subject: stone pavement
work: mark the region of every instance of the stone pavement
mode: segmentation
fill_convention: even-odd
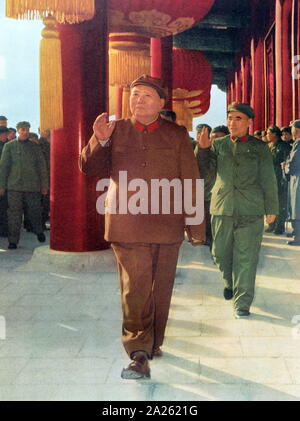
[[[7,239],[0,238],[0,400],[63,400],[137,401],[142,400],[200,401],[205,400],[300,400],[300,247],[285,246],[287,238],[283,236],[265,235],[258,272],[256,294],[251,317],[245,321],[233,319],[232,303],[223,300],[219,273],[212,261],[207,247],[192,247],[185,241],[182,247],[164,348],[164,356],[151,362],[151,379],[139,381],[122,380],[120,376],[121,368],[129,363],[120,341],[121,324],[120,297],[116,273],[67,271],[54,264],[43,270],[29,263],[34,249],[40,246],[33,234],[23,232],[19,248],[14,251],[7,250]]]

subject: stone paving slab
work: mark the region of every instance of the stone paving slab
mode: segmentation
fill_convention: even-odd
[[[46,269],[31,260],[34,250],[39,244],[31,233],[22,232],[20,248],[8,252],[6,239],[0,238],[0,316],[4,316],[6,327],[6,339],[0,338],[0,400],[73,400],[130,401],[134,400],[213,401],[300,400],[300,247],[293,248],[285,245],[287,237],[268,235],[264,238],[258,270],[256,294],[251,315],[248,320],[236,320],[233,316],[232,303],[224,301],[222,283],[217,269],[214,265],[207,247],[192,247],[185,241],[181,249],[164,348],[164,357],[151,361],[151,379],[140,381],[123,380],[120,376],[122,368],[129,362],[120,340],[122,318],[119,287],[116,273],[104,271],[81,272],[54,266]]]

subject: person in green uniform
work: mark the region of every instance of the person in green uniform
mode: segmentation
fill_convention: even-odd
[[[8,229],[7,224],[7,194],[2,195],[4,196],[0,196],[0,236],[5,237],[7,236]],[[8,141],[7,137],[8,135],[9,129],[5,126],[0,126],[0,158],[1,160],[2,153],[4,146]]]
[[[285,177],[282,170],[281,163],[285,162],[289,155],[291,148],[289,145],[281,140],[281,130],[276,126],[274,125],[267,128],[267,135],[269,143],[269,147],[272,154],[274,167],[277,183],[278,192],[279,208],[279,213],[274,223],[270,224],[269,225],[265,232],[274,232],[274,234],[279,235],[283,234],[285,231],[285,222],[287,218],[288,185]]]
[[[215,181],[215,174],[210,168],[206,166],[202,166],[201,161],[199,157],[199,146],[198,142],[202,132],[203,128],[207,129],[208,136],[211,136],[212,129],[209,125],[205,124],[200,124],[196,126],[197,137],[196,137],[197,141],[196,145],[194,149],[194,153],[196,158],[199,170],[201,170],[201,175],[204,180],[204,206],[206,226],[206,239],[205,244],[211,248],[212,244],[211,219],[210,211],[211,191]],[[214,137],[211,137],[211,141],[213,141]]]
[[[0,195],[4,195],[7,190],[8,204],[8,233],[9,249],[16,249],[19,241],[24,206],[26,206],[28,211],[28,216],[32,225],[35,234],[40,242],[45,242],[45,236],[43,232],[41,216],[41,194],[47,194],[49,185],[46,164],[39,146],[29,141],[29,133],[30,123],[23,121],[17,124],[18,137],[10,141],[4,146],[0,164]]]
[[[29,138],[30,140],[39,145],[43,154],[46,164],[49,182],[50,186],[50,130],[46,130],[41,132],[39,128],[40,137],[35,133],[30,133]],[[46,223],[49,219],[50,207],[50,196],[49,191],[47,195],[42,195],[42,219],[43,229],[46,230]]]
[[[203,129],[199,138],[199,154],[198,159],[201,165],[207,168],[215,174],[216,178],[212,192],[210,211],[213,238],[212,255],[222,274],[224,285],[224,297],[227,301],[232,298],[236,318],[246,317],[250,315],[250,309],[254,296],[256,272],[264,225],[264,214],[268,223],[272,223],[275,219],[278,212],[278,202],[277,185],[270,150],[263,142],[248,134],[249,128],[254,115],[253,109],[247,104],[235,102],[230,104],[227,111],[228,117],[227,123],[231,135],[217,139],[211,144],[207,129]]]

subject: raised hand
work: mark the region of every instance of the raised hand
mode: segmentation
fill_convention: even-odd
[[[203,149],[208,148],[211,146],[211,140],[209,136],[209,132],[207,127],[204,127],[201,131],[197,138],[197,140],[199,147]]]
[[[116,122],[114,121],[108,121],[108,115],[107,113],[103,113],[97,117],[94,123],[93,128],[94,133],[98,140],[107,140],[112,134],[114,130]]]

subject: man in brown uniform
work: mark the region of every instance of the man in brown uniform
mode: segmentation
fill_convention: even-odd
[[[193,244],[202,244],[205,240],[203,217],[203,198],[199,199],[199,173],[187,132],[176,124],[161,118],[159,114],[165,103],[166,94],[159,79],[144,75],[132,83],[130,99],[131,118],[107,123],[107,113],[98,116],[93,126],[94,134],[82,152],[80,163],[81,170],[90,176],[110,177],[110,184],[106,200],[105,239],[111,242],[118,265],[121,286],[123,317],[123,342],[125,349],[132,361],[122,372],[122,379],[136,379],[150,377],[148,358],[161,355],[161,351],[171,298],[179,249],[184,236],[184,228],[188,231]],[[169,198],[170,211],[165,212],[162,205],[157,202],[152,189],[152,182],[157,180],[185,184],[187,180],[191,181],[190,197],[195,207],[192,211],[187,211],[186,206],[179,212],[177,206],[189,189],[183,188],[179,195],[175,194],[175,186]],[[126,174],[128,189],[121,188],[120,178]],[[185,216],[200,213],[201,217],[194,220]],[[159,191],[159,200],[165,198],[165,192]],[[140,190],[137,194],[133,188],[138,183]],[[141,195],[142,190],[147,193]]]

